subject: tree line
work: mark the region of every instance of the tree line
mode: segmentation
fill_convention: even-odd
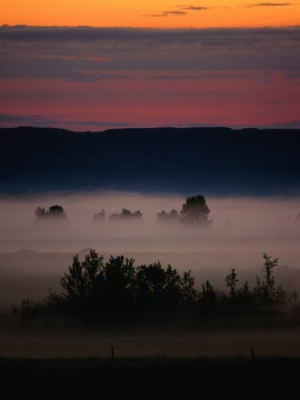
[[[197,195],[195,196],[187,197],[179,213],[175,208],[170,211],[163,210],[157,213],[157,219],[162,222],[167,221],[179,221],[185,223],[209,223],[208,219],[210,212],[210,210],[203,195]],[[35,212],[37,220],[47,220],[51,219],[60,220],[66,220],[67,214],[61,205],[53,205],[47,210],[43,207],[38,207]],[[140,210],[131,211],[124,207],[120,213],[116,212],[109,215],[109,220],[114,221],[127,220],[140,220],[144,217]],[[101,211],[94,214],[92,219],[96,222],[105,220],[106,216],[105,210],[103,208]]]
[[[228,292],[216,290],[208,279],[199,290],[195,289],[195,280],[190,271],[179,273],[169,264],[165,269],[159,261],[148,265],[144,264],[135,267],[133,259],[122,256],[110,256],[109,260],[105,262],[104,257],[91,249],[82,262],[76,254],[72,263],[60,279],[60,283],[63,290],[60,294],[51,292],[43,302],[34,303],[27,299],[23,300],[20,313],[23,317],[37,316],[44,312],[98,317],[109,316],[140,315],[146,317],[150,315],[169,315],[184,312],[195,314],[204,314],[213,310],[222,310],[227,307],[237,310],[256,309],[263,307],[282,305],[286,304],[290,296],[298,297],[296,293],[288,294],[281,285],[277,286],[275,282],[274,270],[278,265],[278,260],[264,253],[263,278],[257,277],[255,286],[251,289],[246,281],[239,287],[236,269],[232,269],[225,277]]]

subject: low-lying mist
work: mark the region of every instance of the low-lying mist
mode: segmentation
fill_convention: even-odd
[[[236,268],[241,280],[245,279],[253,280],[263,269],[263,253],[279,258],[279,265],[286,267],[281,276],[282,283],[294,289],[300,288],[300,277],[298,269],[300,265],[300,206],[298,198],[289,199],[269,198],[214,198],[206,197],[207,204],[211,211],[209,217],[212,222],[204,226],[187,226],[177,221],[163,223],[157,219],[157,214],[163,210],[169,212],[175,208],[179,213],[186,198],[181,196],[124,194],[120,193],[60,194],[48,194],[21,196],[3,196],[0,200],[0,271],[1,293],[0,306],[8,304],[26,297],[34,298],[46,296],[50,288],[60,291],[59,279],[72,262],[72,256],[78,253],[83,257],[90,247],[106,257],[120,255],[135,258],[135,265],[152,263],[159,260],[164,265],[170,264],[179,271],[191,270],[196,279],[196,286],[209,279],[216,288],[224,284],[224,277],[232,268]],[[38,207],[48,208],[54,205],[62,206],[67,216],[67,220],[37,220],[35,212]],[[142,212],[142,218],[135,220],[109,220],[109,216],[114,213],[121,213],[123,209]],[[105,219],[94,220],[93,215],[105,210]]]

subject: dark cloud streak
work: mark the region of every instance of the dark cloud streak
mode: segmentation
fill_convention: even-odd
[[[194,6],[181,6],[183,7],[179,7],[182,9],[192,11],[203,11],[209,9],[208,7]]]
[[[265,41],[274,38],[278,40],[282,39],[291,41],[300,40],[300,25],[295,27],[275,28],[216,28],[194,29],[168,29],[136,28],[104,28],[82,27],[58,27],[4,26],[0,27],[0,41],[31,42],[51,42],[55,44],[57,42],[94,42],[92,41],[105,42],[115,41],[120,43],[127,42],[152,42],[156,45],[159,43],[166,44],[175,43],[188,44],[199,43],[207,45],[212,45],[216,40],[220,43],[229,45],[233,43],[242,42],[246,44],[253,40]]]
[[[259,3],[249,4],[242,7],[247,8],[265,7],[282,7],[291,6],[294,4],[290,3],[271,3],[266,2],[262,3]]]
[[[49,126],[58,125],[59,127],[59,121],[51,119],[49,119],[40,115],[16,115],[12,114],[0,113],[0,127],[13,126],[21,126],[25,125],[36,126]]]
[[[120,79],[125,78],[123,71],[141,71],[146,70],[169,71],[213,71],[228,70],[232,71],[243,70],[278,70],[299,72],[300,58],[299,48],[300,40],[300,26],[279,28],[168,29],[116,28],[66,27],[37,27],[19,26],[13,27],[5,26],[0,29],[0,45],[3,50],[0,54],[0,79],[23,78],[51,78],[66,79],[76,82],[91,82],[101,79]]]
[[[162,13],[158,14],[152,14],[146,15],[149,17],[161,17],[178,16],[185,16],[187,13],[183,11],[163,11]]]
[[[102,74],[97,72],[85,72],[80,71],[76,72],[72,72],[72,73],[69,80],[73,81],[74,82],[94,82],[100,80],[113,80],[118,79],[116,80],[131,79],[132,77],[133,76],[123,74],[111,73],[104,73]]]
[[[153,80],[192,80],[197,79],[199,78],[193,75],[181,75],[177,76],[169,75],[157,75],[155,76],[151,76],[150,79]]]

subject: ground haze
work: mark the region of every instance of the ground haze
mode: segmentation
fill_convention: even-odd
[[[262,254],[266,253],[279,259],[279,267],[276,273],[279,280],[289,290],[298,290],[300,285],[299,273],[300,261],[299,239],[300,235],[299,202],[297,198],[232,198],[206,197],[207,203],[211,211],[209,217],[211,223],[204,226],[186,226],[178,222],[163,223],[158,221],[156,213],[173,209],[180,210],[185,200],[185,196],[146,195],[117,193],[63,194],[51,194],[5,197],[0,198],[1,214],[0,243],[1,308],[6,307],[25,298],[38,299],[47,294],[50,289],[61,291],[59,279],[71,264],[73,255],[78,253],[82,259],[90,247],[106,257],[121,255],[134,258],[136,265],[160,261],[164,266],[170,264],[179,271],[191,270],[198,287],[208,278],[217,289],[225,287],[225,277],[232,268],[236,268],[241,282],[246,278],[253,284],[257,275],[261,275],[263,264]],[[40,206],[46,209],[55,204],[62,205],[67,215],[67,221],[38,221],[35,215],[36,208]],[[142,220],[132,221],[109,221],[110,213],[120,213],[124,207],[133,212],[139,209],[143,215]],[[93,215],[105,209],[105,220],[93,221]]]

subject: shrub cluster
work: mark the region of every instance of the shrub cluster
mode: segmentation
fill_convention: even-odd
[[[91,250],[82,263],[76,254],[72,264],[61,279],[61,284],[65,292],[59,297],[65,306],[72,310],[96,313],[122,313],[129,310],[138,309],[175,308],[186,305],[195,301],[194,279],[189,272],[185,272],[182,276],[173,268],[169,264],[166,269],[158,262],[148,265],[134,266],[134,260],[123,256],[111,257],[105,263],[103,256],[97,254],[96,250]]]
[[[269,307],[285,304],[288,296],[283,287],[275,285],[274,270],[279,261],[263,253],[264,273],[263,279],[257,278],[255,287],[251,290],[247,281],[239,288],[237,274],[234,268],[225,278],[228,289],[228,293],[216,291],[208,280],[203,284],[200,290],[195,290],[195,283],[190,271],[184,272],[181,276],[170,264],[165,268],[158,262],[147,265],[134,266],[134,260],[123,256],[111,257],[106,263],[103,256],[98,254],[95,250],[91,250],[82,262],[77,255],[74,256],[72,264],[60,280],[63,291],[60,295],[52,292],[43,302],[33,303],[27,299],[23,300],[20,313],[23,318],[29,318],[47,314],[56,315],[61,314],[98,317],[113,316],[126,316],[130,314],[146,318],[150,316],[191,315],[207,314],[212,311],[228,309],[235,310],[257,309],[261,306]]]
[[[47,211],[42,207],[38,207],[35,212],[35,214],[38,220],[53,219],[65,219],[68,217],[67,216],[62,206],[58,205],[54,205],[48,208],[50,209]]]

